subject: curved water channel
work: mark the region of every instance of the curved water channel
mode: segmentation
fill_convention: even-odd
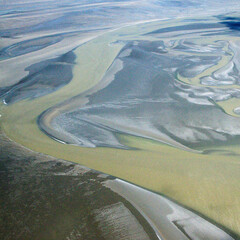
[[[200,214],[233,233],[239,234],[240,221],[239,160],[240,123],[239,119],[240,97],[240,61],[240,39],[237,18],[223,18],[188,19],[161,21],[151,21],[114,30],[83,33],[82,38],[69,47],[61,35],[35,39],[30,45],[29,40],[3,49],[1,53],[3,67],[20,60],[17,66],[20,75],[10,74],[9,79],[22,79],[19,81],[5,82],[0,86],[3,102],[1,106],[1,129],[13,140],[32,150],[74,162],[114,176],[163,195]],[[130,201],[141,212],[141,198],[143,203],[147,200],[144,192],[131,196],[130,192],[121,192],[117,183],[107,183],[112,189]],[[192,214],[187,212],[180,220],[172,217],[178,227],[190,232],[195,220],[185,222],[185,217]],[[155,199],[161,197],[150,192],[149,203],[151,207]],[[31,60],[21,60],[21,55],[32,53]],[[77,33],[71,32],[66,39],[74,39]],[[219,239],[232,239],[226,235],[219,233]],[[182,211],[171,202],[169,206],[176,211]],[[151,218],[155,218],[150,209],[145,209]],[[46,48],[45,56],[38,54]],[[130,184],[126,189],[133,188],[137,188]],[[194,234],[190,236],[194,239],[199,239]],[[139,194],[138,201],[133,200]],[[53,47],[59,43],[58,49]],[[6,74],[1,76],[6,80]]]

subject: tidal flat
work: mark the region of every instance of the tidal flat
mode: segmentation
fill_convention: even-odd
[[[0,180],[0,192],[1,196],[0,203],[0,239],[30,239],[53,240],[58,239],[77,240],[103,239],[107,240],[118,239],[152,240],[165,238],[172,239],[176,237],[180,240],[194,239],[223,239],[234,240],[231,236],[200,216],[159,195],[113,177],[71,162],[34,152],[12,141],[0,131],[0,147],[1,160],[0,169],[1,173]]]
[[[237,51],[239,44],[239,33],[213,18],[206,20],[200,29],[191,28],[187,31],[190,20],[157,22],[141,24],[124,28],[101,35],[77,48],[74,52],[76,56],[72,81],[57,91],[38,98],[21,100],[10,105],[1,104],[1,128],[13,140],[32,150],[74,162],[128,181],[161,194],[204,216],[214,223],[238,236],[240,227],[239,150],[238,146],[239,142],[240,128],[239,118],[230,110],[224,108],[224,104],[240,96],[238,85]],[[215,79],[216,84],[206,84],[206,77]],[[230,84],[222,85],[226,77],[233,80]],[[191,21],[194,26],[201,23],[196,19]],[[235,67],[227,68],[227,64]],[[213,27],[208,29],[208,24]]]
[[[0,238],[4,240],[11,239],[27,239],[46,240],[65,239],[69,240],[114,239],[158,239],[156,235],[147,222],[129,202],[119,195],[103,185],[104,181],[115,179],[112,177],[76,164],[42,154],[34,152],[19,145],[10,140],[0,131],[0,147],[1,160],[0,169],[1,173],[0,180],[0,193],[1,197],[0,202]],[[109,216],[115,217],[115,221],[108,221]],[[100,226],[103,222],[106,229]],[[124,217],[124,221],[120,220]]]

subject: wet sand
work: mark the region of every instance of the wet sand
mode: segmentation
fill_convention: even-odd
[[[232,239],[226,233],[171,201],[132,185],[121,182],[128,194],[123,193],[119,187],[119,179],[114,181],[118,186],[115,190],[123,197],[102,186],[107,176],[71,163],[72,161],[115,176],[160,193],[190,209],[201,214],[215,224],[233,233],[234,240],[239,238],[240,193],[239,184],[239,110],[239,18],[232,13],[228,16],[222,14],[229,9],[237,10],[237,5],[216,3],[207,4],[203,2],[196,7],[182,2],[172,3],[150,1],[130,2],[89,3],[85,2],[70,4],[63,0],[60,5],[53,2],[33,3],[21,3],[21,8],[11,0],[0,11],[1,31],[0,71],[0,93],[3,99],[0,109],[0,123],[3,130],[11,139],[41,154],[26,151],[3,137],[1,152],[2,161],[1,190],[3,236],[9,239],[96,239],[156,239],[156,228],[148,220],[156,223],[159,232],[165,222],[168,227],[164,233],[169,238],[178,236],[196,239],[213,238]],[[160,218],[156,215],[158,207],[146,199],[146,194],[165,206],[159,210]],[[192,18],[169,20],[165,18],[180,17],[191,11]],[[199,19],[195,17],[203,8],[204,12]],[[42,153],[52,155],[58,159],[48,157]],[[135,201],[135,196],[142,200]],[[179,215],[174,215],[176,208]],[[138,206],[148,204],[144,208]]]
[[[239,140],[239,122],[237,118],[227,115],[219,106],[223,101],[233,97],[238,97],[238,88],[223,88],[195,85],[193,80],[189,83],[176,81],[173,76],[180,74],[186,79],[197,78],[217,69],[221,69],[223,64],[219,64],[218,68],[212,67],[221,61],[221,56],[228,54],[225,44],[214,38],[210,38],[210,43],[202,42],[185,47],[177,59],[182,42],[177,34],[177,40],[173,45],[167,37],[164,41],[154,41],[155,46],[151,44],[153,41],[139,40],[127,42],[100,82],[93,88],[72,99],[73,107],[70,100],[60,105],[57,110],[67,108],[50,120],[47,116],[55,112],[54,108],[50,109],[41,116],[39,123],[43,130],[63,142],[88,147],[110,147],[131,149],[131,156],[129,151],[119,150],[120,157],[112,153],[111,157],[116,161],[122,157],[128,166],[130,161],[146,158],[144,166],[148,167],[145,171],[141,168],[141,172],[147,177],[149,165],[156,156],[156,163],[161,161],[162,167],[158,166],[158,171],[163,175],[153,177],[147,183],[138,179],[136,168],[131,170],[134,175],[130,177],[126,172],[115,171],[111,168],[101,167],[102,172],[108,170],[113,174],[133,182],[158,191],[222,223],[224,221],[216,211],[210,206],[213,202],[218,206],[226,204],[228,196],[232,196],[237,201],[238,187],[234,182],[239,176],[237,168],[239,151],[236,145]],[[224,176],[224,184],[216,167],[217,161],[219,165],[224,162],[230,171],[237,171]],[[170,169],[176,169],[177,161],[181,161],[182,165],[176,174],[185,184],[175,183]],[[105,148],[101,150],[92,150],[99,158],[98,152],[112,152]],[[164,172],[171,158],[173,166],[169,167],[169,172]],[[231,193],[226,193],[226,189],[220,190],[226,183]],[[195,198],[199,196],[206,196],[200,199],[209,199],[207,203]],[[161,73],[154,65],[164,68],[165,72]],[[177,150],[162,144],[167,144],[181,149]],[[195,32],[187,38],[189,42],[196,33]],[[218,196],[221,200],[210,195],[209,191]],[[229,206],[221,208],[221,211],[229,210]],[[146,152],[144,156],[137,152],[140,150]],[[184,191],[185,197],[179,192],[180,188]],[[199,167],[194,171],[196,160]],[[195,183],[191,182],[194,178],[199,180]],[[160,144],[149,141],[150,139],[161,143]],[[169,182],[173,190],[169,192]],[[206,179],[206,185],[203,184],[202,179]],[[231,56],[225,63],[232,61]],[[188,171],[186,166],[193,166]],[[206,173],[206,168],[213,170]],[[235,206],[231,211],[234,216]],[[164,159],[168,159],[168,163],[164,163]],[[151,167],[151,173],[155,171]],[[150,74],[147,69],[151,69]],[[152,152],[149,156],[147,152]],[[96,163],[92,163],[94,167]]]
[[[139,239],[189,239],[193,240],[202,239],[233,239],[232,237],[202,218],[165,198],[161,196],[107,175],[76,164],[31,151],[9,140],[5,135],[1,133],[0,146],[1,144],[0,179],[1,184],[0,191],[1,198],[0,225],[0,239],[65,239],[69,240],[84,239],[105,239],[110,240]]]
[[[55,93],[33,101],[22,101],[10,106],[3,106],[3,120],[2,125],[4,130],[11,138],[36,151],[46,153],[57,157],[76,162],[94,169],[116,176],[165,195],[197,211],[233,231],[238,232],[239,196],[239,166],[238,149],[234,145],[225,147],[216,145],[210,152],[213,154],[197,154],[190,151],[186,151],[161,143],[133,134],[123,134],[119,130],[115,135],[117,140],[123,145],[137,150],[126,150],[106,148],[83,148],[73,145],[62,144],[50,139],[37,128],[36,119],[43,111],[65,99],[67,101],[51,109],[48,113],[52,113],[47,120],[49,124],[60,113],[64,113],[76,107],[80,109],[88,102],[88,98],[84,99],[79,106],[79,97],[70,99],[82,90],[86,92],[97,84],[103,78],[106,71],[111,71],[111,64],[123,46],[121,42],[114,43],[119,36],[125,39],[139,39],[139,27],[135,26],[105,35],[82,46],[77,50],[80,54],[76,60],[79,64],[74,71],[73,79],[70,84]],[[207,109],[213,108],[214,104],[204,97],[204,93],[201,88],[193,87],[194,93],[199,94],[198,98],[207,104]],[[141,25],[142,34],[158,28],[159,23]],[[175,88],[181,87],[183,91],[188,91],[187,86],[176,82]],[[88,51],[89,60],[87,65],[82,64]],[[104,51],[106,62],[99,61]],[[121,53],[123,58],[128,58],[129,53]],[[144,41],[153,39],[151,37],[144,35]],[[56,138],[62,140],[62,132]],[[191,94],[186,101],[192,101]],[[212,92],[221,96],[221,92]],[[99,46],[102,51],[95,51]],[[23,109],[27,110],[23,116]],[[159,50],[163,55],[164,50]],[[235,203],[229,206],[229,202]],[[217,112],[222,115],[221,110]],[[128,34],[123,36],[123,32]],[[27,134],[31,131],[32,135]]]
[[[108,180],[103,184],[120,195],[133,204],[133,205],[145,218],[154,230],[159,239],[177,239],[181,240],[194,239],[206,239],[210,240],[221,239],[233,239],[232,237],[223,231],[199,216],[188,210],[161,196],[131,184],[118,179],[114,180]]]
[[[82,240],[93,239],[157,239],[156,235],[144,218],[130,203],[120,196],[102,185],[105,180],[114,178],[89,169],[76,164],[31,151],[9,140],[1,132],[0,149],[1,158],[0,163],[0,169],[1,173],[0,180],[0,204],[1,208],[0,213],[0,237],[2,240],[13,239],[30,239],[49,240],[62,239],[69,240],[84,239]],[[121,206],[121,211],[110,215],[116,217],[115,221],[107,221],[106,217],[100,217],[103,212],[107,209],[117,209],[115,208]],[[121,221],[124,213],[124,222]],[[102,228],[103,223],[105,227]]]

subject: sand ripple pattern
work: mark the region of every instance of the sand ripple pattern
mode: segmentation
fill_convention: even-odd
[[[146,40],[126,41],[125,46],[117,56],[101,81],[95,88],[74,98],[75,105],[78,100],[81,107],[72,109],[63,113],[52,119],[51,124],[52,130],[46,129],[40,119],[40,127],[54,137],[54,132],[58,132],[58,139],[65,143],[74,144],[85,147],[100,147],[131,148],[118,136],[125,135],[131,135],[161,142],[186,150],[207,153],[212,152],[215,146],[233,143],[240,140],[240,123],[238,118],[227,113],[221,106],[221,102],[240,98],[239,80],[239,52],[240,42],[238,38],[239,34],[237,30],[228,27],[235,22],[222,22],[203,23],[195,21],[191,23],[185,23],[180,26],[163,28],[144,35],[151,36],[154,40]],[[52,110],[48,110],[41,118],[45,118]],[[81,105],[80,103],[87,98],[87,104]],[[227,40],[229,35],[236,40]]]

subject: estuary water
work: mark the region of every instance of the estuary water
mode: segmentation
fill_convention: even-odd
[[[60,2],[52,1],[11,1],[1,1],[0,20],[0,94],[2,102],[0,108],[1,131],[12,140],[33,151],[51,156],[80,164],[127,181],[162,195],[174,201],[175,203],[163,199],[159,203],[163,209],[160,213],[160,222],[170,218],[169,226],[177,226],[178,230],[165,229],[168,240],[180,231],[179,239],[206,239],[214,239],[217,235],[221,239],[238,239],[240,226],[240,170],[239,165],[240,121],[239,117],[240,101],[240,20],[239,16],[240,4],[236,1],[165,1],[150,0],[146,1],[77,1],[65,0]],[[99,239],[114,239],[101,226],[108,223],[108,213],[122,211],[131,221],[132,227],[142,236],[156,238],[150,221],[158,221],[152,211],[157,208],[154,203],[154,199],[161,199],[159,195],[118,180],[101,185],[103,180],[89,170],[86,181],[98,181],[90,190],[84,185],[83,191],[90,195],[102,188],[107,191],[110,200],[104,198],[104,204],[92,209],[90,216],[95,216],[93,221],[96,226],[86,238],[94,236],[98,230],[102,234]],[[62,239],[81,239],[81,231],[87,231],[84,226]],[[200,227],[196,224],[195,220],[185,221],[184,216],[195,219],[195,215],[186,208],[202,216],[204,220],[199,217]],[[175,211],[180,211],[182,218],[172,220]],[[165,214],[166,202],[175,209]],[[149,206],[143,207],[146,202],[146,196],[150,196]],[[4,158],[13,151],[9,147],[9,153],[4,151]],[[3,169],[11,168],[13,173],[18,167],[10,166]],[[22,150],[21,159],[29,155]],[[98,194],[96,200],[101,201],[102,195]],[[161,232],[161,223],[157,228],[156,232]],[[214,229],[213,233],[208,232],[209,227]],[[131,214],[131,210],[136,218],[140,226]],[[204,222],[207,218],[212,224]],[[4,160],[4,167],[9,162]],[[63,168],[68,168],[65,162]],[[85,180],[85,174],[80,180]],[[130,210],[126,210],[122,203]],[[83,207],[82,212],[87,215]]]

